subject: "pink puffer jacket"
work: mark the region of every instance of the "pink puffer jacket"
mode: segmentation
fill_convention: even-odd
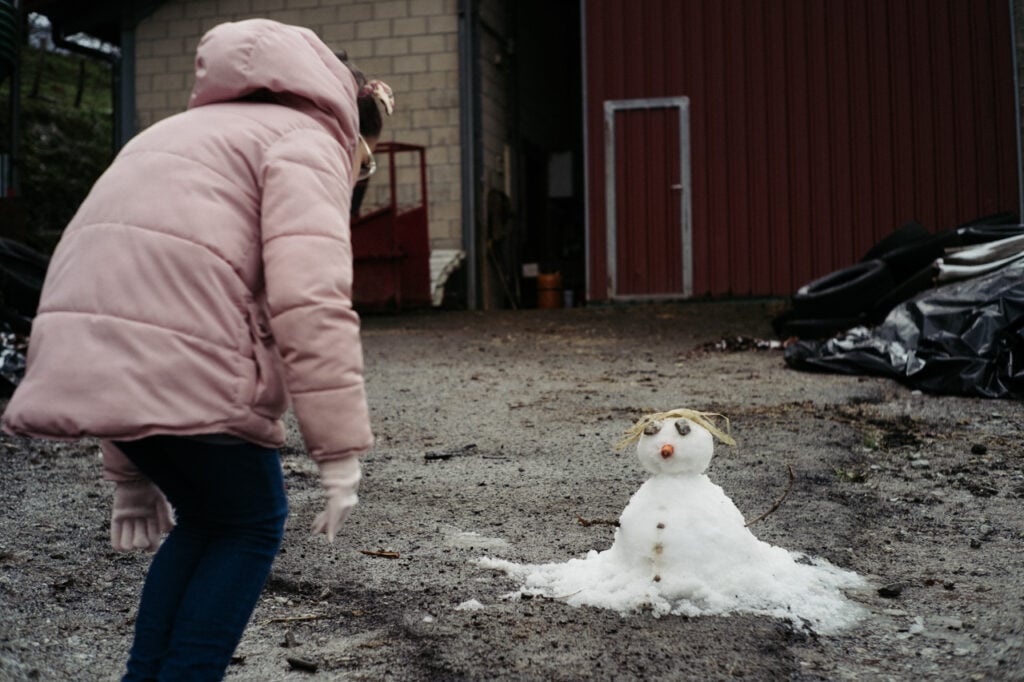
[[[355,79],[329,48],[309,30],[259,19],[219,25],[204,36],[197,49],[195,85],[187,111],[159,122],[134,138],[97,182],[66,230],[52,258],[30,340],[27,372],[2,417],[7,433],[40,437],[130,440],[154,434],[231,434],[272,448],[283,444],[282,416],[290,399],[311,456],[319,462],[359,454],[373,445],[363,379],[358,317],[351,307],[352,265],[349,225],[352,159],[359,135]],[[107,456],[108,478],[130,478],[127,460]],[[262,88],[274,92],[277,104],[236,101]]]

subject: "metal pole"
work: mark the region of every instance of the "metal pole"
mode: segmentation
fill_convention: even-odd
[[[1024,223],[1024,155],[1022,155],[1022,131],[1021,96],[1018,54],[1019,49],[1016,23],[1015,0],[1008,0],[1008,6],[1010,17],[1011,45],[1012,53],[1014,93],[1017,149],[1018,191],[1018,220]]]
[[[21,161],[20,157],[21,103],[21,50],[23,37],[21,33],[25,18],[21,10],[19,0],[12,0],[16,25],[16,54],[11,76],[9,100],[10,139],[9,152],[6,163],[7,185],[4,189],[7,196],[20,196],[20,169]]]
[[[124,146],[135,134],[135,108],[136,98],[135,75],[135,25],[122,21],[120,52],[119,58],[114,66],[116,87],[115,112],[115,152]]]
[[[467,275],[467,307],[474,311],[478,306],[477,222],[477,154],[478,116],[477,95],[479,91],[476,81],[476,58],[478,53],[475,0],[459,0],[458,26],[460,126],[460,146],[462,197],[462,224],[463,244],[466,251]]]
[[[580,34],[582,99],[581,112],[583,137],[582,154],[583,180],[585,260],[584,268],[585,276],[585,287],[584,300],[589,302],[592,288],[592,281],[593,275],[591,263],[591,251],[593,247],[591,241],[591,227],[592,214],[590,204],[590,155],[588,121],[588,115],[587,50],[586,0],[579,0],[579,28]]]

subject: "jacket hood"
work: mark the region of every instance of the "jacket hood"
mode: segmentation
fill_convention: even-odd
[[[220,24],[208,31],[199,42],[195,62],[195,81],[188,108],[237,100],[264,88],[284,97],[285,102],[297,96],[336,121],[344,132],[341,141],[351,147],[358,132],[358,112],[356,106],[356,82],[351,72],[319,38],[312,30],[264,19],[251,19]]]

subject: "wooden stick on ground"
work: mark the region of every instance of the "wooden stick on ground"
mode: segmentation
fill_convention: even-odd
[[[584,519],[583,517],[577,516],[577,520],[579,524],[585,527],[588,527],[592,525],[605,525],[618,526],[620,522],[616,519]]]
[[[744,525],[748,527],[757,522],[762,520],[778,509],[791,491],[794,484],[795,477],[792,466],[787,463],[789,478],[787,487],[783,494],[767,511]]]
[[[277,617],[271,618],[264,622],[267,624],[278,623],[286,623],[308,621],[324,618],[327,616],[321,614],[305,614],[307,615],[289,616]]]

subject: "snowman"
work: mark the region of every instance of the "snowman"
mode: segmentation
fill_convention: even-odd
[[[591,550],[586,557],[562,563],[523,565],[489,557],[478,560],[480,566],[498,569],[524,583],[510,598],[539,595],[559,599],[572,605],[604,607],[623,612],[649,611],[655,615],[676,614],[692,616],[750,612],[785,618],[817,632],[830,632],[858,621],[862,610],[844,596],[841,590],[863,587],[865,582],[855,574],[816,559],[762,542],[753,535],[736,505],[705,473],[714,451],[714,440],[736,445],[728,431],[728,420],[720,415],[684,409],[646,415],[628,430],[620,446],[635,444],[640,465],[652,476],[635,492],[621,514],[612,546],[603,552]]]

